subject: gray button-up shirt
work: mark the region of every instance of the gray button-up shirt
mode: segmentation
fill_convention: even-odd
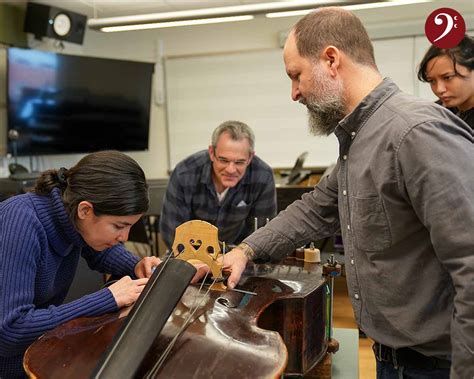
[[[253,248],[257,256],[278,259],[300,246],[332,235],[340,229],[343,235],[348,287],[356,318],[361,328],[376,341],[394,348],[410,347],[426,355],[453,359],[452,378],[474,378],[474,150],[472,128],[441,106],[404,94],[390,79],[384,79],[338,126],[335,132],[341,144],[336,168],[309,193],[291,205],[264,228],[260,229],[244,241]]]

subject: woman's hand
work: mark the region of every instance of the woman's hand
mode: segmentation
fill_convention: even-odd
[[[162,261],[158,258],[153,256],[151,257],[146,257],[139,261],[136,265],[134,269],[135,275],[139,278],[147,278],[151,277],[152,273],[153,273],[154,267],[158,266],[161,262]]]
[[[108,287],[112,294],[117,304],[118,308],[120,308],[131,305],[136,301],[144,288],[148,281],[148,278],[144,278],[133,280],[129,276],[125,276],[113,284]]]

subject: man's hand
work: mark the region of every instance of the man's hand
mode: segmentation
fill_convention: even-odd
[[[218,259],[219,264],[223,262],[223,271],[227,271],[231,273],[227,281],[227,284],[230,289],[234,288],[237,285],[249,259],[244,253],[242,249],[237,247]],[[191,282],[191,283],[195,283],[202,279],[210,270],[208,266],[200,261],[192,262],[195,267],[196,267],[197,271]]]
[[[134,269],[135,274],[137,278],[150,278],[153,272],[153,268],[157,266],[161,263],[161,260],[156,257],[152,256],[150,257],[146,257],[139,261],[136,265]]]
[[[227,284],[230,289],[234,288],[238,283],[249,259],[242,249],[240,247],[236,247],[228,253],[223,256],[223,271],[230,271],[231,273],[227,281]]]

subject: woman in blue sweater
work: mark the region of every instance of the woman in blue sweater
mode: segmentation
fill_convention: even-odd
[[[74,168],[46,171],[40,177],[33,192],[13,197],[0,204],[0,378],[25,377],[22,365],[23,354],[31,343],[45,332],[69,320],[82,316],[95,316],[115,311],[136,301],[151,274],[152,267],[161,263],[157,257],[148,257],[141,260],[127,251],[121,243],[127,240],[130,227],[139,220],[148,207],[148,188],[143,171],[134,160],[123,154],[115,151],[106,151],[86,155]],[[63,303],[74,276],[80,255],[85,259],[91,269],[124,277],[109,287],[66,304]]]

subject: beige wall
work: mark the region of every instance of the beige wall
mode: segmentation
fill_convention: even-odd
[[[87,30],[83,46],[67,44],[64,53],[152,62],[157,62],[157,45],[162,42],[163,56],[168,57],[202,55],[227,52],[239,52],[252,50],[273,49],[278,48],[280,33],[288,31],[298,18],[267,19],[260,17],[252,21],[221,24],[130,32],[108,33]],[[438,1],[431,3],[356,12],[366,25],[372,38],[380,38],[423,34],[424,20],[433,10],[444,6],[453,7],[452,1]],[[148,178],[166,177],[169,163],[167,132],[166,104],[158,105],[153,102],[151,114],[150,151],[130,154],[143,166]],[[71,166],[80,156],[55,156],[53,157],[40,157],[36,162],[41,170],[50,167]],[[458,0],[455,7],[464,17],[469,28],[473,28],[474,12],[471,1]],[[51,41],[40,42],[31,40],[31,46],[43,49],[54,50]],[[67,9],[67,1],[60,5]],[[254,69],[261,70],[261,66]]]

